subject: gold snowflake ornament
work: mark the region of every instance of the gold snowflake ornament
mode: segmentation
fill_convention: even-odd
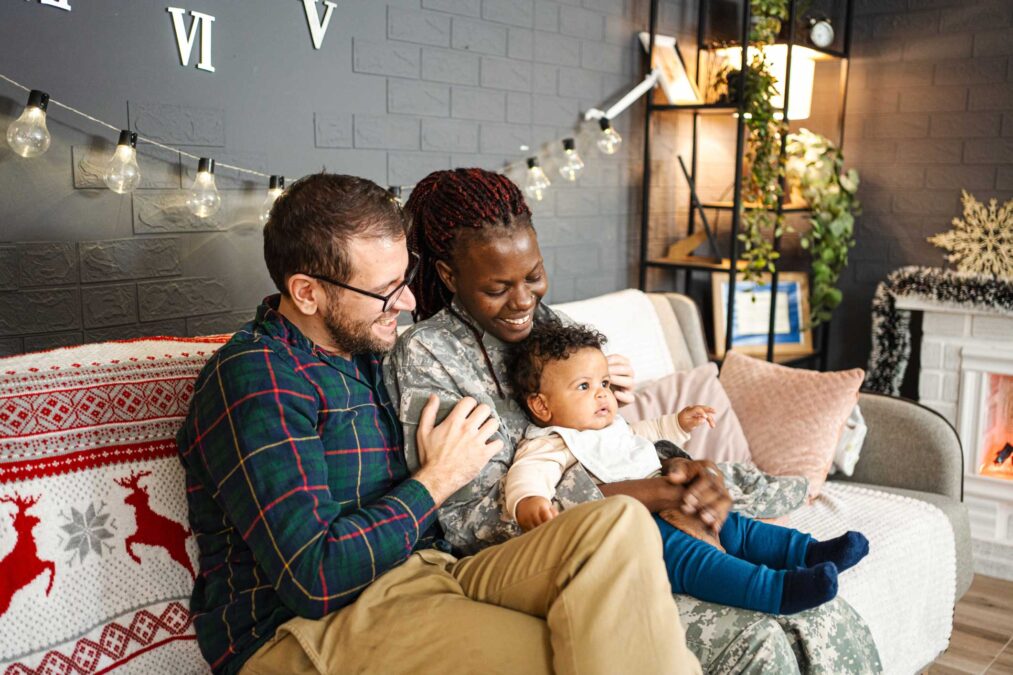
[[[929,243],[951,252],[945,257],[949,262],[955,263],[959,271],[990,275],[996,277],[1013,278],[1013,200],[1008,201],[999,209],[997,199],[992,198],[987,207],[967,192],[962,190],[963,219],[953,218],[951,231],[928,238]]]

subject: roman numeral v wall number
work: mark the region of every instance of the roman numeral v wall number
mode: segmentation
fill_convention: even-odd
[[[188,11],[182,8],[168,7],[167,11],[172,15],[172,20],[180,61],[183,66],[188,66],[194,44],[199,32],[200,38],[200,59],[195,67],[210,72],[216,72],[212,62],[211,50],[212,40],[212,25],[215,20],[214,16],[194,11],[189,12],[193,17],[188,34],[184,24],[184,16]]]
[[[336,7],[336,3],[329,0],[322,0],[325,8],[322,20],[319,14],[316,5],[321,0],[302,0],[313,43],[315,49],[320,49],[331,19],[333,11]]]

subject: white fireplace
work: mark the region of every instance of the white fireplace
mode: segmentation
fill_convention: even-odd
[[[897,308],[923,312],[923,332],[920,352],[919,401],[943,415],[957,430],[962,444],[965,479],[964,499],[969,511],[976,572],[1013,581],[1013,318],[967,310],[954,306],[901,297],[897,302]]]

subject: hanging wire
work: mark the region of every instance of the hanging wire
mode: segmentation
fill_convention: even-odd
[[[96,124],[107,128],[118,133],[123,129],[94,117],[80,110],[51,97],[48,104],[57,106],[82,117]],[[138,135],[138,140],[143,142],[195,160],[200,160],[201,156],[164,144],[142,135]],[[265,178],[270,178],[271,174],[221,162],[216,162],[217,166],[234,170],[240,172]],[[31,92],[30,88],[0,73],[0,79],[26,92]],[[412,185],[400,185],[402,190],[409,191],[416,187]],[[496,173],[504,173],[513,165],[512,163]]]
[[[92,116],[51,97],[48,105],[55,105],[118,133],[122,129]],[[164,144],[144,136],[138,135],[138,140],[172,152],[177,152],[192,159],[199,160],[200,156]],[[216,166],[226,168],[261,177],[269,178],[270,174],[221,162],[216,162]],[[1,79],[26,92],[31,92],[30,88],[0,73]]]

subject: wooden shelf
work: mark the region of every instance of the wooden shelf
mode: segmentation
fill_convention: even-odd
[[[726,261],[712,261],[702,258],[698,260],[676,259],[659,258],[647,260],[646,265],[649,267],[667,269],[679,269],[700,270],[714,272],[730,273],[730,264]],[[745,261],[740,261],[741,266]]]
[[[724,103],[721,104],[715,103],[683,104],[651,103],[650,106],[653,111],[685,111],[705,113],[731,113],[738,112],[739,108],[737,105]]]
[[[814,45],[810,44],[801,45],[796,43],[795,47],[802,47],[832,58],[839,59],[843,59],[847,58],[844,52],[839,50],[818,47]]]
[[[810,206],[803,202],[797,202],[795,203],[787,203],[783,205],[782,213],[800,213],[812,211]],[[733,201],[705,201],[701,203],[704,208],[708,208],[731,211],[734,207]],[[755,204],[745,203],[743,208],[756,208],[760,205]]]
[[[819,357],[821,353],[820,350],[816,349],[803,353],[779,354],[776,351],[776,344],[775,347],[774,362],[783,365],[793,365],[800,363]],[[724,357],[708,352],[708,360],[719,364],[723,363]],[[765,359],[765,347],[763,355],[745,353],[745,355],[757,358]]]
[[[807,49],[827,57],[838,59],[846,59],[847,55],[843,51],[829,48],[822,48],[812,44],[802,44],[797,41],[793,44],[793,48],[800,48]],[[715,50],[724,49],[731,47],[739,47],[741,43],[737,42],[733,44],[728,45],[724,44],[714,44],[702,45],[701,49],[707,52],[711,52]],[[783,45],[787,42],[782,39],[775,42],[775,44]]]

